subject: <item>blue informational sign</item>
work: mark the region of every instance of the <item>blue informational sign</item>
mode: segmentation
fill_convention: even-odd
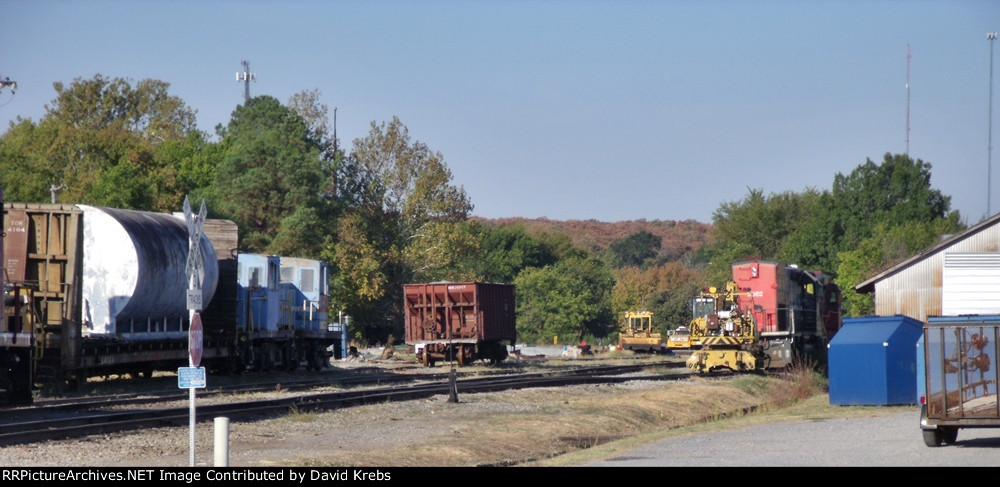
[[[206,369],[203,367],[182,367],[178,369],[178,380],[179,388],[183,389],[198,388],[206,388]]]

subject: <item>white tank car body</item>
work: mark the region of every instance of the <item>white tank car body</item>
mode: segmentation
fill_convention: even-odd
[[[187,291],[189,284],[187,277],[188,233],[184,219],[170,214],[115,209],[78,205],[83,211],[83,273],[81,287],[83,336],[112,336],[130,339],[149,339],[186,336],[187,331]],[[218,280],[218,265],[216,253],[209,239],[203,235],[200,242],[203,277],[201,286],[203,307],[208,306],[214,294]]]

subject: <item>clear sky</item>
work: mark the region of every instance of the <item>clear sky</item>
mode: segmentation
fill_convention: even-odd
[[[39,121],[55,94],[51,84],[102,75],[136,81],[150,77],[170,83],[170,92],[196,110],[199,127],[211,134],[243,100],[244,86],[235,77],[245,59],[256,76],[250,95],[270,95],[285,103],[298,91],[319,89],[322,103],[336,108],[336,131],[342,148],[367,134],[371,123],[399,117],[414,139],[443,154],[454,178],[470,195],[476,216],[595,220],[696,220],[708,223],[721,202],[743,200],[750,187],[769,193],[830,188],[836,172],[846,174],[869,159],[880,163],[885,153],[904,153],[932,164],[932,185],[946,194],[970,225],[1000,208],[1000,129],[990,134],[990,44],[986,34],[1000,30],[1000,0],[632,1],[336,1],[306,0],[230,1],[0,0],[0,75],[18,82],[18,90],[0,90],[0,132],[18,117]],[[1000,81],[993,82],[994,127],[1000,126]],[[1000,62],[994,60],[994,78],[1000,78]]]

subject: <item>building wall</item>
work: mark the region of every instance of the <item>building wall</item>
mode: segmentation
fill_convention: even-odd
[[[974,314],[1000,314],[1000,253],[971,253],[949,252],[944,255],[942,308],[944,316],[952,316]]]
[[[949,245],[939,248],[920,259],[875,283],[875,314],[881,316],[889,316],[900,314],[922,321],[926,320],[927,316],[943,315],[942,295],[944,258],[945,253],[960,252],[997,252],[1000,248],[1000,225],[995,224],[982,229]]]

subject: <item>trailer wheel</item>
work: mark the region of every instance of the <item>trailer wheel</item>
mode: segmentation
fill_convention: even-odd
[[[922,432],[924,442],[926,446],[931,447],[936,447],[941,446],[943,441],[943,437],[942,433],[940,429],[934,428],[936,429],[923,429]]]

